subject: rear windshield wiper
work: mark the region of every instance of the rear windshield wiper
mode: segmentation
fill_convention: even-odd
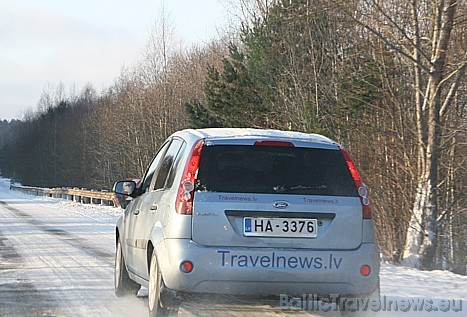
[[[299,190],[323,190],[327,189],[327,186],[323,184],[319,185],[296,185],[290,186],[278,185],[273,187],[273,190],[276,192],[292,191]]]

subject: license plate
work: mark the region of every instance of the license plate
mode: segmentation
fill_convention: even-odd
[[[244,236],[257,236],[280,237],[297,237],[312,238],[317,237],[317,230],[318,228],[316,219],[290,218],[269,218],[245,217],[243,220],[243,230]]]

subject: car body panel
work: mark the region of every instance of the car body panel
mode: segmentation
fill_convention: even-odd
[[[183,239],[166,239],[167,259],[161,263],[164,281],[168,288],[179,291],[188,291],[198,293],[243,294],[269,295],[288,294],[362,294],[371,293],[376,288],[378,281],[379,263],[378,248],[373,244],[363,244],[356,250],[339,251],[301,250],[280,248],[268,249],[243,248],[207,247],[198,245],[192,241]],[[195,265],[192,273],[184,274],[172,268],[185,259],[191,259]],[[362,264],[370,264],[374,272],[367,277],[360,276],[359,269]]]
[[[359,197],[332,197],[289,195],[214,193],[199,192],[195,195],[192,232],[193,241],[201,245],[212,246],[259,247],[269,248],[274,247],[314,249],[356,249],[362,242],[362,223]],[[317,219],[320,224],[318,228],[318,237],[314,238],[250,237],[243,235],[243,218],[248,216],[260,217],[303,218]],[[275,201],[283,201],[288,202],[289,206],[286,210],[273,207]]]

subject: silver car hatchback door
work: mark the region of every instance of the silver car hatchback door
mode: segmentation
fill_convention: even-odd
[[[266,146],[244,145],[233,144],[205,146],[202,152],[194,201],[192,238],[197,243],[208,246],[319,249],[356,249],[362,242],[362,206],[353,180],[346,162],[337,146],[332,148],[314,147],[277,146],[266,143]]]

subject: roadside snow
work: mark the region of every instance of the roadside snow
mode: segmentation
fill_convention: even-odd
[[[82,215],[100,222],[112,224],[116,224],[118,217],[122,214],[123,209],[116,207],[104,206],[92,204],[82,204],[68,200],[38,196],[29,195],[15,190],[9,190],[10,183],[9,179],[0,178],[0,190],[5,191],[10,191],[10,196],[20,199],[27,199],[37,204],[47,204],[47,207],[61,210],[65,210]]]
[[[422,271],[412,268],[384,263],[381,267],[380,277],[381,279],[381,301],[382,305],[388,305],[377,317],[396,316],[413,317],[411,316],[435,317],[466,316],[467,306],[467,277],[450,272],[437,270],[433,271]],[[387,308],[392,305],[390,309]]]
[[[416,297],[421,298],[444,299],[462,299],[467,301],[467,276],[458,275],[448,271],[442,271],[438,270],[432,271],[422,271],[415,269],[402,266],[397,266],[390,264],[383,264],[381,268],[381,294],[388,296],[395,296],[407,298],[411,298]]]

